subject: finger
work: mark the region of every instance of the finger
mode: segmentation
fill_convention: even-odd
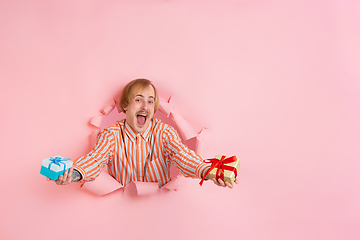
[[[227,181],[226,180],[225,185],[231,189],[233,188],[233,185]]]
[[[71,167],[68,173],[68,176],[65,184],[69,184],[71,181],[71,177],[73,172],[73,168]]]
[[[234,182],[237,184],[239,183],[237,182],[239,182],[237,178],[236,178]]]
[[[46,178],[47,181],[51,181],[51,179],[50,178]]]
[[[226,187],[226,186],[223,180],[219,178],[218,181],[220,185],[218,186]]]
[[[214,178],[212,179],[215,185],[220,186],[220,183],[216,180],[218,179]]]
[[[68,176],[68,170],[65,170],[63,175],[62,184],[61,182],[62,185],[66,184],[66,183]]]
[[[55,182],[57,185],[61,185],[63,178],[63,174],[62,176],[61,174]]]
[[[216,179],[214,178],[212,179],[211,179],[214,183],[215,184],[217,185],[218,184]]]

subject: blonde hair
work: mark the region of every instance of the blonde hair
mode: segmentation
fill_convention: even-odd
[[[155,87],[150,80],[142,78],[141,78],[130,81],[125,87],[124,87],[121,93],[120,100],[120,106],[123,112],[126,113],[125,109],[132,100],[133,96],[135,90],[143,90],[145,87],[152,86],[154,90],[155,95],[155,99],[154,104],[155,102],[154,109],[154,113],[158,110],[159,104],[159,99],[156,88]]]

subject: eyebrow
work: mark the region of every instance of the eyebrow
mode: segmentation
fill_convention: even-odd
[[[139,96],[144,98],[144,95],[140,94],[136,94],[135,97]],[[151,98],[155,99],[154,96],[149,96],[149,98]]]

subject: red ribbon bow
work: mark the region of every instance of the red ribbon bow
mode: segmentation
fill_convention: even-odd
[[[237,176],[237,169],[234,167],[226,165],[225,164],[231,163],[236,161],[238,159],[234,156],[226,158],[226,156],[221,156],[221,158],[220,160],[216,158],[203,160],[203,162],[207,163],[211,163],[211,167],[210,168],[204,175],[200,183],[199,183],[201,187],[206,177],[214,168],[217,168],[216,177],[216,179],[220,178],[220,179],[224,180],[224,170],[233,171],[235,174],[235,179]]]

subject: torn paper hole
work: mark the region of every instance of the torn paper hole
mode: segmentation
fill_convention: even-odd
[[[180,183],[179,178],[181,174],[176,168],[175,172],[178,173],[174,176],[172,171],[172,180],[160,188],[159,188],[158,183],[140,182],[134,182],[124,187],[106,172],[105,168],[96,179],[94,182],[87,182],[81,185],[81,188],[97,196],[103,196],[113,192],[119,189],[123,189],[126,194],[126,188],[134,188],[139,196],[159,193],[161,191],[178,191]],[[195,146],[191,149],[198,153],[201,148],[201,143],[203,139],[201,135],[206,132],[206,128],[203,128],[197,131],[179,114],[177,112],[175,107],[171,103],[171,97],[169,97],[167,101],[160,98],[159,107],[159,111],[153,116],[160,119],[165,123],[171,125],[176,128],[184,142],[195,138],[196,142]],[[118,105],[119,105],[115,99],[114,101],[115,106],[106,106],[100,111],[104,116],[96,116],[90,119],[90,124],[97,128],[97,129],[92,132],[91,137],[91,145],[94,145],[97,137],[101,130],[110,126],[114,125],[116,121],[124,119],[126,115],[122,111]],[[116,107],[117,111],[113,111]],[[160,115],[162,112],[163,116]]]

